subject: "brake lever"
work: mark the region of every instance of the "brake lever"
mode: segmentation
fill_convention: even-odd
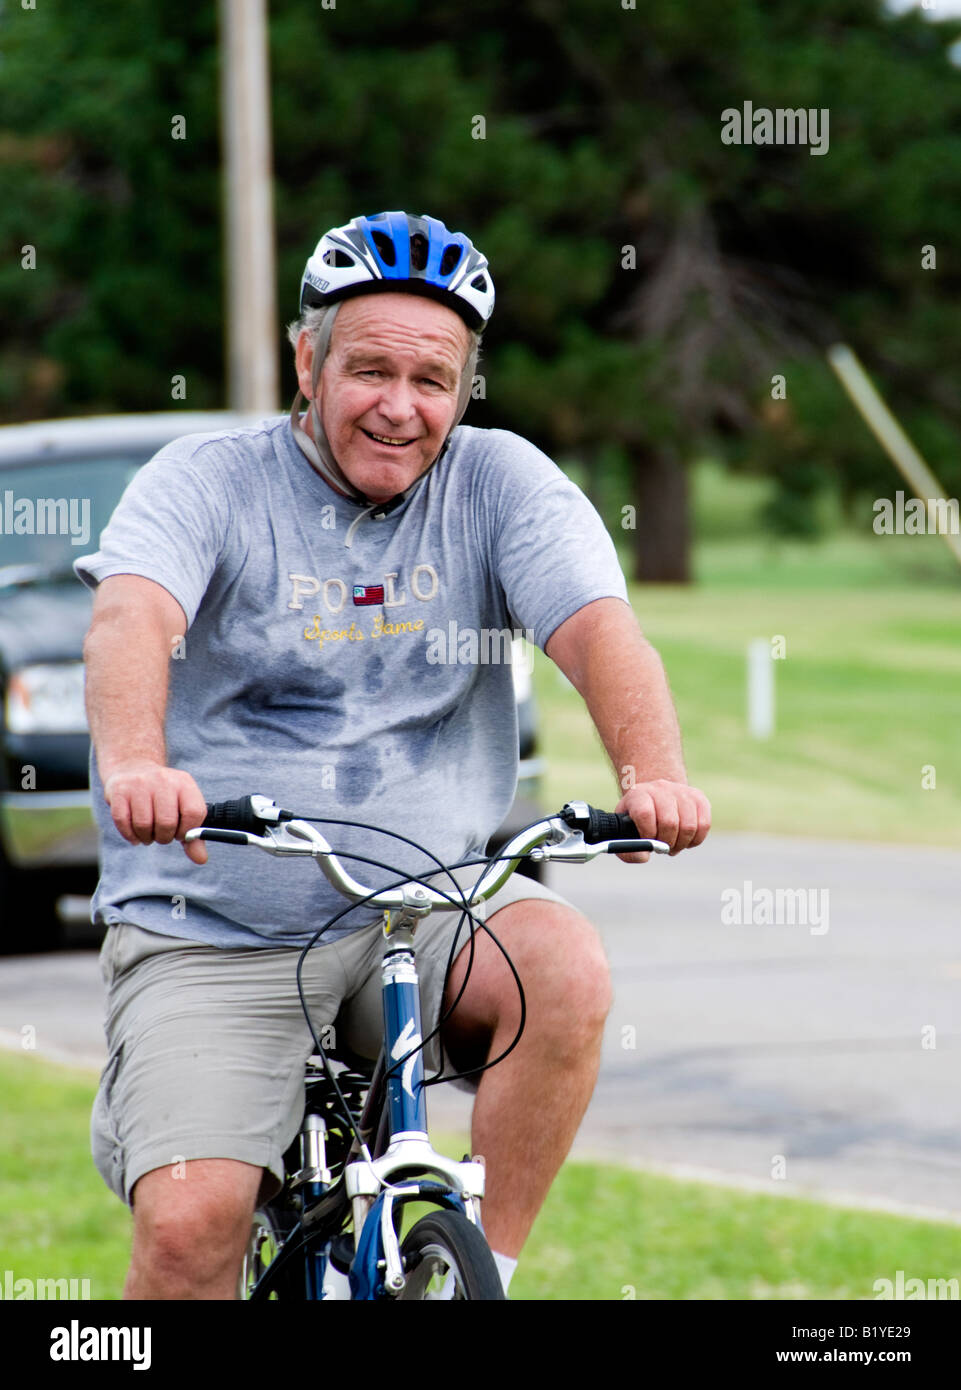
[[[316,854],[318,847],[313,837],[297,831],[294,827],[301,823],[291,821],[275,826],[267,826],[262,837],[250,832],[204,827],[198,827],[188,830],[185,835],[185,842],[200,840],[236,844],[252,845],[274,856],[311,856]],[[323,842],[326,851],[330,848]]]
[[[646,838],[633,840],[623,839],[603,841],[590,845],[584,841],[581,832],[569,832],[568,837],[560,844],[540,846],[530,851],[527,857],[534,862],[551,861],[563,861],[577,863],[589,862],[601,854],[610,853],[615,854],[648,852],[669,854],[671,847],[665,842]]]

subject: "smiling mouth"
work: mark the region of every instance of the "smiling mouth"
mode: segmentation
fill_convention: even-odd
[[[400,449],[415,441],[411,439],[401,439],[378,435],[361,427],[364,434],[373,441],[385,446]]]

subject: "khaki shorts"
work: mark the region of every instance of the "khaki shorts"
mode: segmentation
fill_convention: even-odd
[[[283,1155],[298,1131],[303,1116],[305,1063],[314,1049],[296,987],[297,948],[220,948],[122,923],[109,928],[101,950],[101,969],[108,991],[106,1028],[108,1053],[90,1123],[94,1162],[108,1186],[129,1205],[134,1184],[148,1171],[194,1158],[229,1158],[265,1168],[261,1198],[271,1197],[283,1183]],[[315,1033],[333,1024],[335,1045],[372,1061],[379,1054],[383,1031],[381,986],[382,928],[379,922],[340,940],[311,949],[301,975]],[[446,968],[460,912],[437,909],[416,929],[415,942],[425,1035],[440,1018]],[[482,922],[510,903],[533,898],[566,904],[563,897],[515,873],[495,896],[473,911]],[[440,1056],[436,1037],[424,1047],[427,1075],[437,1074]],[[455,873],[463,887],[475,881],[477,868]],[[470,939],[466,921],[457,940],[456,954]],[[467,1078],[459,1085],[475,1090],[477,1078]]]

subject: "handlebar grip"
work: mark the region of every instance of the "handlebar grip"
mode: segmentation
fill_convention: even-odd
[[[596,834],[588,843],[595,843],[599,841],[622,839],[636,841],[641,835],[630,816],[622,813],[608,813],[596,810],[597,823]]]
[[[203,823],[203,827],[227,831],[241,831],[262,834],[264,830],[264,821],[254,813],[251,796],[240,798],[207,805],[207,816]],[[212,836],[204,838],[221,838]]]
[[[560,814],[565,822],[573,828],[581,831],[586,844],[595,844],[607,840],[630,840],[635,841],[642,838],[640,833],[630,817],[622,813],[611,813],[599,810],[584,803],[568,803]]]

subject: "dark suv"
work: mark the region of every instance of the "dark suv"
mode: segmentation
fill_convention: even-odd
[[[91,595],[72,573],[73,560],[98,548],[100,534],[130,479],[161,447],[182,434],[219,431],[263,417],[224,412],[174,413],[61,420],[0,427],[0,949],[36,949],[56,943],[63,931],[56,904],[65,895],[92,893],[97,877],[97,841],[91,814],[88,778],[89,739],[83,700],[82,642],[90,620]],[[539,766],[530,678],[525,662],[513,664],[518,705],[521,769],[514,806],[491,846],[541,814],[537,801]]]

